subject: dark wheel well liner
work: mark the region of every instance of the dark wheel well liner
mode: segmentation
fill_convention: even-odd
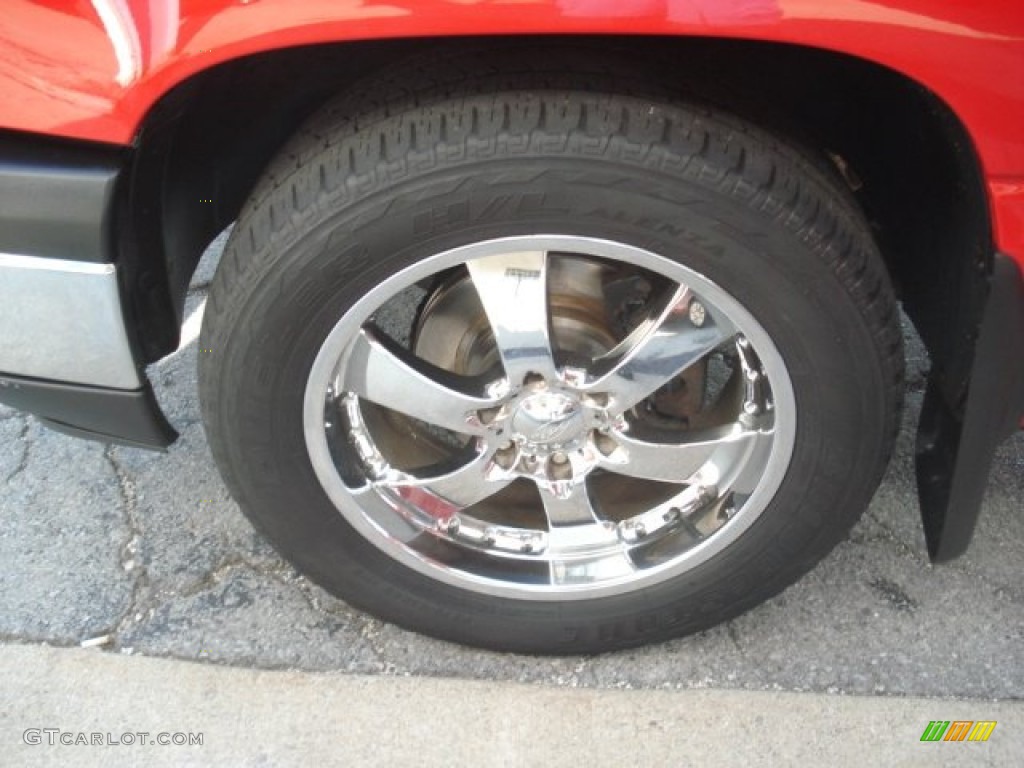
[[[176,347],[187,283],[205,246],[234,219],[271,157],[318,106],[373,72],[421,57],[429,60],[461,51],[531,45],[559,51],[570,59],[619,52],[660,84],[692,99],[703,100],[827,153],[840,165],[869,218],[897,289],[928,347],[950,400],[964,399],[973,354],[964,354],[963,340],[980,321],[993,254],[986,197],[979,164],[968,135],[952,111],[927,90],[895,72],[850,56],[796,46],[742,41],[683,38],[536,37],[531,39],[438,39],[348,43],[276,51],[229,62],[200,73],[168,93],[152,110],[138,133],[131,173],[121,195],[122,258],[134,263],[131,293],[144,358],[151,363]]]

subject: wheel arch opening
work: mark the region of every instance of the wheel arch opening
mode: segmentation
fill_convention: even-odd
[[[949,107],[923,86],[892,70],[843,54],[794,45],[718,39],[580,36],[521,39],[467,38],[356,42],[285,49],[229,61],[195,75],[160,98],[147,115],[136,136],[131,170],[122,189],[119,230],[130,304],[128,309],[145,361],[152,362],[177,348],[187,285],[205,248],[236,216],[272,157],[310,114],[334,94],[381,69],[465,51],[527,45],[557,48],[562,56],[601,57],[613,48],[635,61],[635,69],[686,98],[716,105],[795,141],[826,159],[846,181],[870,220],[897,292],[920,332],[953,402],[964,398],[973,354],[964,355],[964,342],[981,319],[993,253],[988,207],[980,166],[968,133]]]

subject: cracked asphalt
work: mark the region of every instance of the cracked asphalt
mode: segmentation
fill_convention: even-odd
[[[752,689],[1020,700],[1024,692],[1024,435],[1017,436],[999,450],[976,537],[965,558],[936,568],[928,562],[913,489],[912,435],[927,363],[919,344],[910,337],[908,399],[905,423],[890,470],[871,507],[849,537],[806,578],[776,598],[733,621],[699,635],[636,650],[593,657],[533,658],[468,649],[412,634],[355,611],[302,578],[252,530],[218,478],[200,423],[195,374],[197,350],[194,340],[150,370],[157,396],[182,437],[165,455],[89,443],[46,430],[33,419],[0,406],[0,641],[74,645],[100,637],[107,652],[171,657],[242,666],[536,682],[575,687]],[[222,242],[218,241],[205,256],[188,299],[189,328],[195,328]]]

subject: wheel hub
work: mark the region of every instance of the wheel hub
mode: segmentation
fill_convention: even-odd
[[[553,449],[575,442],[581,436],[585,426],[583,409],[578,399],[567,394],[549,391],[542,391],[525,397],[517,406],[510,421],[515,437],[527,445],[539,449]]]

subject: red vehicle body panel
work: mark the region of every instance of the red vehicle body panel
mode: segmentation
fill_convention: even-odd
[[[119,144],[129,144],[150,107],[173,86],[215,64],[252,53],[311,43],[411,37],[516,34],[616,34],[720,37],[782,42],[828,49],[864,58],[898,71],[932,90],[961,119],[973,141],[988,184],[996,244],[1024,265],[1024,2],[1013,0],[4,0],[0,21],[0,127]]]

